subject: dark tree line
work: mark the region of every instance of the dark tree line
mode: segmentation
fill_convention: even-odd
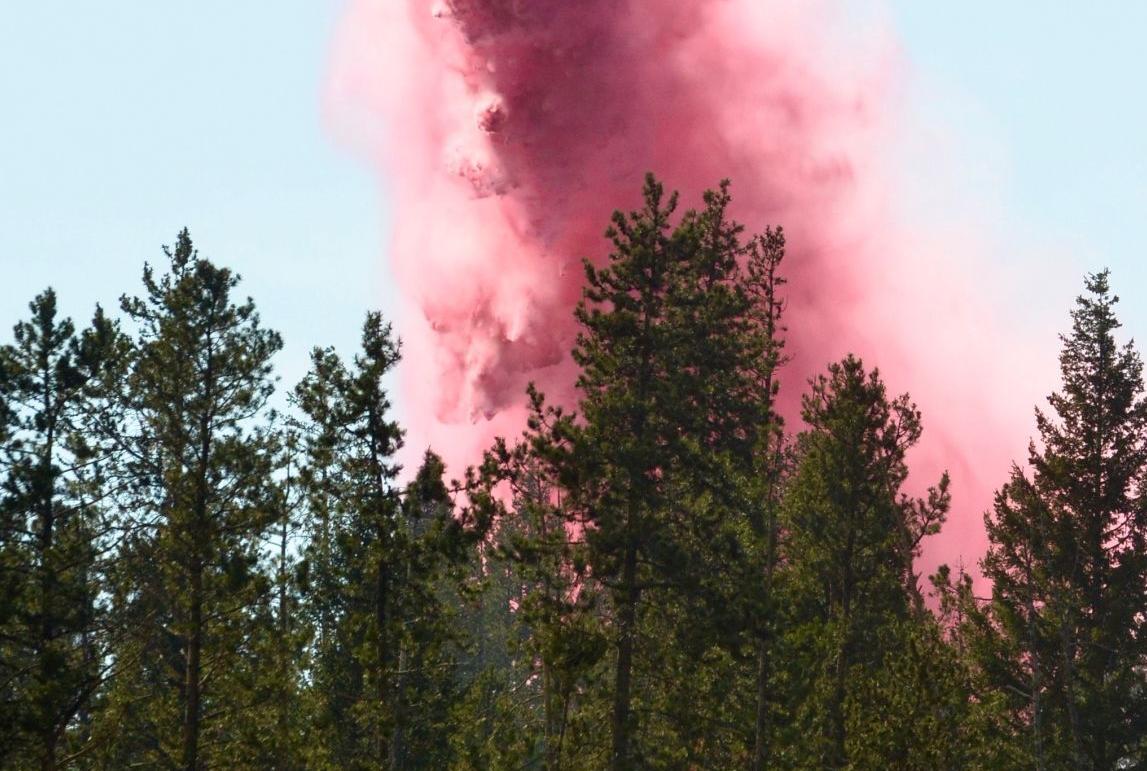
[[[890,394],[878,371],[850,355],[808,382],[797,425],[786,425],[776,406],[785,363],[784,234],[779,228],[752,235],[729,217],[730,187],[723,183],[688,212],[650,176],[640,210],[613,215],[608,260],[587,264],[584,294],[576,309],[577,404],[557,406],[531,386],[529,424],[523,435],[500,440],[456,482],[433,451],[406,473],[395,462],[403,441],[384,383],[400,359],[400,345],[379,313],[367,313],[354,356],[319,347],[284,410],[270,409],[279,336],[265,327],[234,273],[198,255],[186,230],[113,315],[99,308],[83,329],[61,316],[51,289],[36,297],[0,353],[0,762],[3,768],[530,769],[1108,769],[1141,767],[1147,757],[1147,411],[1139,354],[1114,339],[1118,325],[1107,272],[1089,276],[1062,342],[1062,378],[1025,464],[1000,470],[1002,485],[985,521],[991,545],[981,564],[992,596],[976,597],[970,576],[945,568],[923,582],[915,567],[923,539],[940,532],[952,502],[945,474],[920,499],[905,493],[908,451],[922,437],[923,419],[908,396]]]

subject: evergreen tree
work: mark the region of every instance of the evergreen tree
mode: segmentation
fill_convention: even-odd
[[[105,671],[100,593],[101,487],[94,472],[99,460],[84,434],[85,417],[99,397],[92,390],[117,333],[98,307],[91,328],[78,335],[70,319],[58,317],[56,294],[49,288],[30,303],[31,319],[15,325],[15,342],[0,349],[0,437],[4,438],[0,462],[3,483],[0,515],[0,719],[8,728],[0,745],[0,762],[6,765],[55,769],[80,752],[87,737],[87,712]]]
[[[613,666],[610,767],[618,771],[635,765],[632,742],[636,724],[632,711],[635,658],[641,654],[640,615],[654,579],[647,570],[659,547],[671,547],[666,512],[671,494],[661,482],[683,464],[669,443],[678,426],[669,414],[672,406],[684,407],[670,385],[678,371],[667,355],[678,341],[668,321],[668,300],[678,262],[686,259],[680,237],[675,238],[670,221],[678,202],[675,194],[666,200],[662,186],[650,178],[645,186],[645,209],[627,216],[615,214],[613,227],[606,233],[615,246],[608,266],[599,271],[587,264],[585,298],[575,313],[581,328],[573,358],[583,370],[577,385],[583,395],[581,409],[586,424],[581,453],[590,465],[576,485],[577,504],[584,509],[594,576],[609,588],[614,612],[615,662]]]
[[[252,703],[259,705],[237,729],[230,764],[234,767],[262,768],[270,765],[278,771],[306,768],[307,748],[305,744],[307,721],[304,687],[312,629],[303,611],[297,550],[303,537],[299,523],[301,511],[298,467],[301,459],[296,433],[289,425],[279,432],[275,426],[279,416],[271,417],[272,431],[281,441],[275,448],[275,484],[270,488],[269,512],[273,521],[263,535],[260,547],[270,588],[250,610],[248,621],[252,666],[244,670],[241,687]]]
[[[1013,665],[1006,658],[993,658],[1002,641],[990,612],[975,595],[972,577],[960,567],[954,580],[949,566],[943,564],[931,578],[939,605],[937,618],[944,643],[941,650],[950,690],[957,690],[962,697],[956,704],[949,699],[940,702],[948,713],[949,722],[955,728],[961,762],[950,763],[949,767],[975,769],[1027,769],[1035,766],[1022,724],[1028,718],[1013,708],[1017,697],[1025,691],[1009,691],[995,686],[1001,674]]]
[[[544,396],[531,385],[529,423],[521,441],[511,449],[499,440],[488,456],[475,503],[490,505],[495,528],[492,554],[485,577],[487,592],[484,600],[505,654],[488,662],[503,672],[485,671],[485,679],[501,683],[520,730],[515,739],[522,748],[516,767],[559,769],[592,764],[593,752],[586,758],[574,744],[571,727],[588,720],[598,705],[588,692],[607,645],[600,619],[597,587],[588,578],[582,523],[567,510],[561,476],[576,430],[571,413],[545,404]],[[494,700],[489,706],[494,710],[507,706]],[[500,489],[509,503],[504,507]],[[497,760],[506,765],[508,756]]]
[[[716,683],[730,673],[730,649],[738,644],[747,619],[730,597],[730,567],[743,559],[742,523],[754,501],[746,501],[748,475],[760,470],[759,457],[777,428],[772,416],[772,370],[777,362],[776,306],[766,308],[766,321],[754,309],[755,291],[774,291],[773,278],[746,279],[743,267],[755,247],[766,251],[754,262],[760,270],[774,271],[781,244],[743,242],[743,228],[728,217],[728,183],[704,195],[704,208],[687,212],[673,224],[677,201],[650,175],[645,186],[643,210],[615,216],[607,234],[614,246],[607,265],[599,270],[587,264],[586,290],[575,314],[581,328],[572,357],[579,365],[580,416],[559,476],[567,492],[568,510],[585,532],[589,570],[608,598],[613,641],[609,764],[620,769],[643,763],[714,762],[716,747],[729,744],[728,721],[707,705],[681,698],[682,674]],[[655,663],[671,649],[684,672],[676,673]]]
[[[744,282],[750,302],[748,331],[750,343],[743,363],[749,374],[748,383],[757,385],[760,391],[747,403],[757,408],[745,421],[755,427],[756,444],[740,477],[744,481],[744,510],[745,574],[733,584],[743,607],[748,620],[744,625],[755,653],[753,734],[751,770],[762,771],[770,766],[773,714],[778,699],[774,693],[775,669],[773,642],[778,632],[775,590],[779,566],[780,508],[783,483],[791,461],[786,443],[783,420],[775,406],[779,388],[778,370],[785,362],[782,318],[785,304],[779,293],[786,281],[778,272],[785,253],[785,239],[782,229],[770,229],[750,242]]]
[[[394,459],[403,439],[400,427],[389,418],[389,403],[384,380],[400,356],[398,345],[379,313],[370,313],[363,327],[362,350],[349,370],[332,350],[318,349],[312,354],[313,369],[295,391],[296,403],[306,416],[308,467],[303,476],[313,531],[306,557],[307,599],[316,632],[310,688],[316,741],[310,768],[388,768],[439,767],[449,744],[440,740],[452,697],[456,635],[447,596],[458,587],[456,567],[470,560],[481,529],[455,513],[442,477],[445,470],[439,458],[428,452],[413,483],[405,492],[395,482],[400,470]]]
[[[1143,495],[1147,458],[1147,402],[1144,398],[1141,359],[1131,343],[1120,347],[1113,336],[1120,325],[1113,311],[1118,299],[1110,293],[1108,272],[1087,276],[1086,294],[1076,299],[1071,334],[1061,337],[1062,389],[1048,398],[1055,415],[1036,410],[1041,445],[1032,444],[1029,453],[1030,476],[1017,466],[985,519],[991,546],[982,566],[994,585],[990,615],[996,644],[984,666],[996,675],[995,684],[1015,696],[1012,706],[1029,735],[1032,754],[1037,768],[1107,769],[1137,764],[1143,759],[1141,738],[1147,733],[1147,687],[1142,670],[1146,649],[1147,514]]]
[[[114,652],[119,672],[101,719],[111,767],[150,762],[190,770],[225,764],[243,753],[241,728],[262,705],[251,691],[261,665],[254,652],[258,621],[269,601],[269,583],[261,568],[261,539],[274,519],[274,435],[259,422],[272,391],[271,359],[281,346],[278,334],[262,328],[253,302],[233,299],[239,277],[198,256],[185,229],[167,254],[170,272],[160,275],[145,265],[143,297],[123,297],[122,309],[138,330],[129,363],[119,375],[122,398],[120,408],[103,416],[103,437],[118,453],[122,539],[113,577],[112,596],[122,642]]]
[[[906,395],[890,399],[878,374],[850,355],[813,380],[801,407],[806,429],[792,441],[777,410],[779,368],[784,364],[783,231],[749,237],[731,217],[728,183],[704,194],[701,208],[685,212],[651,175],[639,210],[613,216],[608,261],[586,268],[586,287],[576,311],[577,410],[554,407],[531,385],[527,428],[516,443],[499,439],[462,481],[447,484],[442,459],[427,449],[415,474],[404,480],[397,459],[404,433],[391,414],[387,388],[400,348],[380,313],[368,313],[354,359],[316,348],[287,420],[268,409],[279,337],[262,327],[253,302],[236,298],[238,276],[198,256],[185,229],[159,272],[145,265],[142,296],[120,299],[130,337],[98,308],[89,329],[78,332],[47,289],[0,351],[0,765],[6,768],[547,769],[717,768],[1096,769],[1140,767],[1147,761],[1147,410],[1139,354],[1114,339],[1119,327],[1107,272],[1088,276],[1060,356],[1062,386],[1036,414],[1040,436],[984,514],[990,547],[982,565],[993,596],[977,598],[971,577],[943,566],[932,579],[938,608],[928,608],[915,567],[924,539],[938,531],[950,506],[946,475],[920,499],[906,494],[907,453],[921,436],[921,416]]]
[[[397,617],[402,619],[396,661],[396,711],[391,756],[391,769],[435,769],[448,767],[453,760],[450,744],[445,739],[454,727],[455,711],[467,683],[458,675],[468,645],[472,644],[458,615],[472,596],[471,580],[478,563],[478,545],[483,542],[489,526],[484,516],[472,507],[456,509],[445,481],[445,466],[438,456],[427,450],[414,480],[405,488],[400,536],[404,542],[398,553],[397,566],[401,577],[396,605]]]
[[[866,372],[860,360],[849,356],[813,381],[811,392],[803,398],[802,416],[808,427],[798,438],[800,461],[785,500],[786,559],[791,562],[792,634],[806,657],[796,711],[796,729],[811,740],[805,760],[814,767],[843,768],[858,761],[857,752],[871,721],[889,713],[863,695],[874,674],[889,666],[892,653],[903,643],[896,630],[910,621],[919,595],[911,565],[922,537],[938,530],[949,506],[946,475],[924,500],[911,499],[899,492],[908,475],[905,453],[921,437],[920,416],[905,394],[890,401],[877,371]]]
[[[389,767],[394,703],[394,637],[397,624],[393,615],[394,541],[402,504],[395,480],[400,470],[393,457],[401,446],[402,430],[388,415],[390,404],[382,380],[399,359],[399,347],[379,314],[369,314],[363,329],[362,351],[355,359],[355,370],[348,370],[332,349],[316,349],[312,354],[312,369],[295,390],[295,401],[306,417],[308,465],[304,472],[312,531],[307,557],[308,604],[315,619],[317,635],[312,677],[317,738],[315,749],[322,753],[310,763],[317,767],[344,768]]]

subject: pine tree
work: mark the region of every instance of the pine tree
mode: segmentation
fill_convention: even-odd
[[[260,549],[265,565],[263,569],[270,583],[269,589],[250,610],[246,622],[249,637],[250,657],[257,665],[242,671],[241,690],[250,702],[258,705],[235,730],[230,766],[251,768],[272,767],[280,771],[306,768],[307,748],[305,744],[307,721],[304,686],[312,628],[303,612],[298,549],[303,538],[299,522],[302,509],[298,473],[300,453],[294,430],[289,424],[279,429],[279,415],[272,415],[269,421],[271,432],[280,439],[275,447],[275,478],[268,505],[272,522],[262,537]]]
[[[371,313],[363,326],[362,351],[355,359],[355,369],[349,371],[332,349],[316,349],[312,354],[312,369],[295,390],[295,402],[305,415],[308,464],[304,472],[312,531],[307,557],[308,604],[315,619],[317,635],[312,676],[320,755],[311,765],[337,768],[388,767],[393,730],[395,638],[397,623],[393,613],[394,541],[401,510],[400,491],[395,483],[400,470],[393,456],[401,448],[402,429],[388,416],[390,405],[382,380],[398,361],[400,349],[379,314]]]
[[[341,609],[340,594],[341,583],[335,558],[337,545],[336,537],[342,526],[342,520],[336,508],[341,478],[336,463],[336,451],[340,443],[339,391],[346,374],[341,361],[333,350],[317,348],[311,352],[312,368],[292,392],[293,405],[303,414],[297,423],[301,455],[298,480],[302,527],[305,543],[300,575],[304,597],[302,611],[312,631],[310,645],[311,666],[320,666],[320,657],[329,653],[336,640],[337,619]]]
[[[456,509],[445,481],[445,466],[438,456],[427,450],[417,474],[404,492],[398,563],[401,579],[396,605],[398,617],[402,619],[396,666],[396,713],[391,755],[391,769],[435,769],[448,767],[453,759],[449,743],[443,739],[453,728],[454,710],[467,684],[458,675],[466,646],[474,642],[467,637],[460,613],[471,596],[470,580],[478,564],[478,545],[483,542],[489,526],[484,516],[471,507]]]
[[[1141,359],[1132,345],[1118,346],[1113,335],[1120,325],[1113,311],[1118,299],[1110,293],[1108,271],[1088,276],[1085,294],[1077,299],[1070,335],[1061,336],[1062,389],[1048,397],[1054,416],[1037,409],[1040,445],[1032,444],[1029,453],[1030,476],[1017,466],[985,519],[991,546],[982,566],[993,583],[991,614],[999,644],[991,653],[997,685],[1018,696],[1012,707],[1024,717],[1036,767],[1111,768],[1141,761],[1141,738],[1147,731],[1147,690],[1141,666],[1146,653],[1144,584],[1147,579],[1147,519],[1142,498],[1147,462],[1147,402],[1144,398]]]
[[[274,436],[259,422],[272,391],[271,359],[281,346],[278,335],[261,327],[253,301],[233,299],[239,277],[198,256],[185,229],[166,253],[170,271],[162,275],[145,265],[143,297],[123,297],[122,309],[138,330],[131,357],[121,377],[122,404],[102,418],[103,439],[117,451],[123,536],[111,587],[117,623],[124,639],[114,654],[121,667],[102,717],[110,765],[150,762],[194,770],[221,763],[240,752],[240,725],[261,706],[250,691],[261,664],[253,655],[254,631],[269,601],[269,582],[262,569],[261,538],[274,520]]]
[[[579,756],[570,739],[571,727],[588,716],[588,681],[601,662],[607,645],[601,626],[597,587],[589,581],[583,534],[585,525],[568,511],[560,477],[571,450],[570,441],[577,431],[571,414],[546,404],[543,395],[531,385],[529,424],[520,442],[511,448],[499,440],[487,455],[483,483],[475,502],[491,504],[494,526],[492,559],[485,579],[490,589],[485,601],[492,604],[505,655],[497,662],[516,697],[516,720],[522,727],[525,761],[533,767],[558,769],[592,761]],[[508,506],[498,495],[503,484]]]
[[[428,452],[412,484],[405,491],[396,482],[400,469],[394,458],[402,442],[402,429],[390,418],[385,379],[399,358],[399,346],[379,313],[369,313],[363,327],[362,349],[349,370],[331,349],[318,349],[312,354],[313,369],[295,391],[296,403],[303,413],[308,466],[302,476],[312,530],[306,557],[307,605],[316,630],[310,688],[316,750],[308,765],[320,768],[387,768],[444,767],[448,746],[439,733],[453,700],[455,656],[458,643],[449,597],[457,592],[462,573],[455,569],[472,559],[483,528],[455,511],[444,483],[442,460]]]
[[[818,767],[843,768],[856,761],[856,746],[872,713],[887,715],[862,699],[867,680],[889,664],[892,652],[900,645],[895,630],[910,621],[919,593],[911,566],[922,537],[938,530],[949,505],[946,475],[924,500],[911,499],[900,492],[908,473],[904,453],[921,437],[920,415],[905,394],[890,401],[877,371],[866,372],[860,359],[849,356],[812,381],[811,392],[803,398],[802,416],[808,427],[798,438],[799,464],[785,498],[786,559],[791,562],[790,585],[793,601],[790,633],[807,657],[796,709],[797,729],[812,740],[807,759]]]
[[[105,671],[100,595],[101,488],[93,471],[99,460],[83,433],[86,414],[99,399],[92,389],[117,333],[98,307],[91,328],[78,335],[70,319],[58,317],[56,294],[49,288],[30,303],[31,319],[15,325],[15,342],[0,349],[0,385],[3,447],[0,463],[3,474],[3,496],[0,500],[0,581],[4,599],[0,601],[0,720],[10,727],[0,748],[0,761],[12,765],[34,764],[43,769],[56,769],[81,749],[86,737],[85,716]]]
[[[738,642],[747,619],[729,601],[730,565],[740,560],[744,545],[734,521],[750,506],[736,481],[755,471],[763,436],[776,433],[771,414],[772,385],[762,373],[776,365],[776,341],[761,333],[761,319],[754,311],[754,285],[742,271],[752,249],[743,240],[743,228],[728,217],[728,183],[704,195],[704,208],[687,212],[673,224],[677,202],[651,175],[645,185],[643,210],[615,216],[607,234],[614,246],[607,265],[599,270],[588,264],[585,296],[574,314],[581,328],[572,357],[582,367],[578,426],[560,477],[568,492],[569,510],[585,530],[590,571],[609,599],[613,640],[609,763],[617,769],[643,762],[713,761],[714,746],[727,744],[727,723],[714,710],[680,697],[681,678],[667,680],[654,662],[671,646],[685,669],[701,663],[709,669],[689,675],[716,682],[714,666],[729,670],[729,649]],[[768,328],[775,332],[775,308],[769,308]],[[682,758],[653,758],[667,750]],[[639,748],[633,741],[642,732],[646,737]]]
[[[1025,691],[997,688],[1000,678],[1015,662],[995,655],[1003,641],[990,613],[974,592],[974,582],[961,566],[954,577],[949,565],[941,565],[937,573],[931,577],[939,607],[937,619],[944,645],[940,648],[942,673],[947,672],[948,690],[960,697],[944,705],[949,725],[955,730],[960,762],[949,763],[948,767],[975,769],[1027,769],[1036,765],[1024,735],[1022,710],[1013,709],[1016,701]],[[1014,670],[1005,675],[1014,681]]]
[[[633,766],[632,739],[635,728],[632,709],[635,656],[640,653],[639,626],[643,591],[651,581],[642,568],[660,542],[666,541],[667,490],[659,482],[679,464],[662,440],[677,429],[666,413],[678,398],[670,387],[673,370],[666,354],[677,341],[669,335],[667,300],[676,261],[683,258],[680,242],[672,237],[670,221],[678,202],[675,194],[666,201],[662,186],[649,178],[645,190],[645,209],[627,217],[617,214],[607,236],[615,243],[609,266],[600,271],[587,264],[585,299],[575,314],[582,329],[573,356],[583,372],[577,384],[583,395],[581,410],[587,427],[583,454],[592,465],[577,486],[592,535],[587,534],[595,577],[609,587],[615,614],[613,621],[616,648],[612,692],[610,767],[618,771]]]
[[[783,483],[791,461],[786,444],[784,422],[775,405],[779,391],[778,369],[785,363],[783,315],[785,304],[779,293],[787,281],[778,273],[786,251],[783,229],[767,230],[751,242],[743,281],[750,301],[748,333],[750,344],[744,355],[750,383],[758,385],[758,393],[747,402],[758,410],[745,421],[754,426],[757,446],[753,447],[741,478],[745,480],[745,556],[746,574],[734,584],[748,619],[745,627],[753,643],[756,670],[755,677],[752,771],[764,771],[770,764],[772,733],[772,713],[778,700],[771,687],[775,670],[773,644],[777,631],[775,585],[779,566],[780,506]]]
[[[985,518],[990,547],[982,566],[993,596],[975,597],[971,576],[942,567],[932,578],[938,609],[928,607],[915,567],[924,539],[938,531],[950,506],[947,475],[921,499],[905,494],[908,451],[921,437],[921,416],[906,395],[891,399],[878,374],[850,355],[813,381],[802,403],[805,431],[789,438],[776,406],[784,354],[781,229],[750,237],[732,218],[728,183],[704,194],[701,208],[685,212],[650,175],[640,210],[613,216],[608,261],[587,269],[573,360],[581,367],[576,412],[553,406],[531,385],[528,427],[516,443],[498,439],[479,465],[448,485],[441,457],[428,450],[414,476],[404,478],[396,459],[404,438],[386,393],[400,348],[380,313],[367,314],[359,353],[346,363],[332,349],[316,349],[287,421],[268,408],[279,336],[263,328],[252,301],[237,299],[238,276],[199,257],[183,230],[160,271],[145,265],[142,296],[121,298],[124,328],[97,310],[89,329],[78,331],[46,290],[0,352],[0,766],[7,768],[545,769],[720,768],[1096,769],[1137,767],[1147,762],[1147,404],[1137,350],[1115,342],[1119,327],[1107,272],[1088,276],[1060,356],[1062,386],[1036,414],[1039,433],[1024,467],[1014,466]]]

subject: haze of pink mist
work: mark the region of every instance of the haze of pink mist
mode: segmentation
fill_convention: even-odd
[[[942,534],[926,547],[924,571],[945,560],[973,566],[985,547],[981,516],[1013,460],[1023,459],[1035,400],[1046,392],[1054,362],[1037,363],[985,300],[991,269],[974,234],[934,233],[908,218],[904,166],[903,56],[888,25],[852,19],[842,3],[739,0],[352,0],[335,43],[328,105],[339,130],[377,163],[393,202],[392,268],[405,306],[397,320],[404,347],[402,400],[412,458],[430,445],[457,471],[478,459],[495,435],[517,437],[524,424],[525,385],[532,380],[553,400],[573,404],[573,308],[581,293],[583,256],[600,263],[609,251],[603,232],[612,210],[638,207],[643,174],[652,170],[690,206],[724,177],[733,180],[734,214],[751,232],[781,224],[787,233],[788,363],[784,375],[784,402],[790,429],[799,429],[798,406],[807,378],[851,350],[881,369],[891,392],[909,391],[924,413],[925,438],[912,457],[913,487],[918,492],[950,470],[956,503]],[[935,170],[926,156],[913,172],[925,178]]]

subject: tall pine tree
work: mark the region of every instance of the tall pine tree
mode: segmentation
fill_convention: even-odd
[[[312,369],[294,393],[303,414],[308,463],[302,475],[312,532],[306,555],[307,605],[316,630],[309,690],[313,713],[313,750],[309,768],[445,768],[450,743],[441,740],[454,691],[454,656],[458,642],[449,599],[461,582],[456,568],[472,559],[482,528],[455,512],[442,477],[445,470],[439,458],[428,451],[414,481],[404,490],[396,481],[401,469],[394,458],[402,443],[402,429],[391,419],[386,379],[399,357],[399,345],[379,313],[369,313],[362,329],[362,348],[349,369],[331,349],[317,349],[312,355]]]
[[[102,718],[109,766],[152,763],[192,770],[223,764],[243,753],[240,726],[260,704],[251,692],[261,663],[253,654],[257,622],[269,600],[269,583],[262,569],[261,538],[275,519],[273,474],[275,439],[262,420],[272,390],[271,359],[281,346],[279,335],[262,327],[253,301],[234,298],[239,277],[198,256],[185,229],[167,252],[168,272],[161,274],[145,265],[143,297],[123,297],[122,309],[138,330],[131,356],[120,376],[121,405],[103,417],[103,438],[118,454],[122,538],[111,590],[122,642],[114,653],[120,669]]]
[[[1147,689],[1142,668],[1147,656],[1147,507],[1143,506],[1147,466],[1147,402],[1144,398],[1141,359],[1131,343],[1120,347],[1113,336],[1119,327],[1106,271],[1086,277],[1086,293],[1077,299],[1070,334],[1061,337],[1062,388],[1048,398],[1053,414],[1037,410],[1040,444],[1032,443],[1029,456],[1030,475],[1017,466],[985,519],[991,547],[983,562],[985,576],[993,581],[992,616],[996,643],[985,664],[1012,698],[1015,714],[1029,735],[1034,764],[1039,768],[1108,769],[1142,762],[1147,729]]]
[[[905,395],[890,400],[877,371],[867,372],[859,359],[849,356],[813,381],[811,392],[803,399],[802,416],[808,427],[798,439],[799,464],[785,498],[786,559],[792,564],[788,576],[792,601],[789,633],[805,657],[795,707],[797,732],[789,739],[805,747],[805,761],[811,767],[844,768],[857,761],[856,746],[866,730],[864,722],[888,714],[862,695],[871,689],[867,681],[887,666],[900,643],[897,630],[909,622],[919,594],[911,566],[922,537],[938,530],[949,505],[947,476],[921,501],[900,493],[908,474],[905,453],[921,436],[920,415]]]
[[[775,270],[781,244],[743,240],[743,228],[730,218],[728,183],[704,195],[704,207],[676,217],[677,199],[650,175],[644,190],[644,208],[628,214],[616,213],[607,235],[614,245],[607,264],[599,269],[587,264],[585,296],[574,313],[581,328],[572,358],[581,367],[579,415],[559,477],[566,489],[567,510],[585,534],[590,572],[607,600],[612,642],[608,763],[616,770],[646,763],[715,762],[743,737],[707,700],[685,697],[685,682],[706,682],[719,691],[734,671],[729,652],[739,644],[748,619],[730,595],[730,577],[744,557],[746,519],[763,489],[748,482],[777,427],[772,417],[772,370],[777,364],[776,308],[755,306],[758,292],[775,290],[774,276],[745,276],[747,262],[766,273]],[[766,517],[758,516],[758,536],[767,540]]]
[[[8,726],[0,750],[0,763],[54,769],[81,751],[87,736],[87,712],[106,668],[101,598],[102,488],[95,472],[100,460],[85,436],[86,415],[99,404],[99,394],[93,389],[116,338],[115,328],[98,307],[91,328],[78,335],[71,320],[58,315],[56,294],[49,288],[30,303],[31,318],[15,326],[15,342],[0,349],[0,391],[5,439],[0,459],[3,486],[0,501],[0,659],[0,720]]]

